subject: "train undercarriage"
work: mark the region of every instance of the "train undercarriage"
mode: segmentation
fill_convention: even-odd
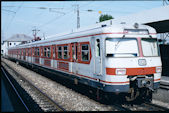
[[[152,92],[154,91],[153,86],[154,84],[153,79],[154,81],[153,74],[149,75],[141,75],[133,76],[129,76],[130,82],[130,90],[129,92],[125,97],[127,101],[142,101],[151,102],[152,98]]]

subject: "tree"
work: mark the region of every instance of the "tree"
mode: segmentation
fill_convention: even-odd
[[[106,20],[115,19],[110,15],[104,14],[106,15],[101,15],[99,18],[99,22],[106,21]]]

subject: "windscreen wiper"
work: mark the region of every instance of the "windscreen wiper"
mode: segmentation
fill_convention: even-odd
[[[122,39],[121,37],[120,39],[115,46],[115,49],[117,49],[117,47],[120,42],[125,36],[123,35]]]

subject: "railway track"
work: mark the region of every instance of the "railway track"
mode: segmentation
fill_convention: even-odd
[[[124,104],[120,105],[123,107],[121,108],[126,108],[123,110],[128,109],[128,111],[169,111],[169,109],[155,104],[149,103],[143,103],[139,104]]]
[[[113,104],[113,107],[116,107],[114,108],[120,111],[133,111],[131,109],[123,106],[124,105],[117,104]]]
[[[154,104],[155,103],[150,103],[144,102],[146,103],[134,102],[135,103],[131,102],[127,102],[123,101],[119,103],[120,102],[113,101],[111,105],[110,103],[108,106],[112,106],[114,108],[119,111],[169,111],[169,109],[160,105]]]
[[[23,77],[21,76],[23,75],[18,74],[16,71],[11,69],[10,66],[9,67],[6,63],[5,66],[9,68],[12,72],[13,73],[19,78],[19,80],[25,83],[27,84],[25,85],[29,85],[29,92],[30,90],[32,94],[37,96],[35,97],[38,98],[36,102],[40,107],[42,110],[43,111],[67,111],[62,107],[58,104],[58,103],[54,101],[47,95],[33,84],[29,81],[27,80]],[[4,73],[6,73],[4,69],[2,68],[4,67],[1,67],[1,71],[2,69]],[[30,111],[28,108],[28,107],[26,108]],[[5,74],[8,76],[10,75]],[[11,84],[13,84],[12,81]],[[26,105],[24,102],[25,106],[26,106]],[[36,109],[35,110],[36,112]]]
[[[108,106],[112,106],[113,109],[111,110],[124,111],[168,111],[169,109],[163,107],[150,103],[134,104],[127,104],[123,103],[125,104],[119,104],[113,103],[110,105],[106,105]],[[38,102],[44,107],[42,108],[46,108],[46,110],[44,111],[64,111],[64,109],[58,110],[59,109],[54,110],[56,109],[52,107],[54,106],[50,104],[49,103],[50,102],[43,97],[44,95],[42,94],[41,96],[41,93],[37,92],[38,95],[41,101],[43,101],[42,103]],[[22,80],[24,81],[24,77]],[[47,103],[43,102],[46,101]],[[31,89],[35,90],[32,88],[31,88]],[[8,67],[10,68],[9,65]],[[34,88],[37,89],[39,88]],[[15,73],[17,73],[16,71]],[[48,96],[47,97],[48,99]]]
[[[21,109],[23,110],[27,110],[25,111],[30,112],[29,108],[27,106],[22,98],[15,87],[15,86],[11,81],[8,76],[8,75],[2,67],[1,66],[1,71],[2,73],[0,74],[4,75],[4,76],[7,80],[8,84],[10,85],[17,96],[17,100],[18,98],[19,100],[22,104],[22,106],[25,107]],[[13,95],[14,95],[14,94],[13,93]]]
[[[149,111],[150,110],[151,112],[151,110],[154,111],[169,111],[169,109],[155,104],[149,103],[143,103],[142,105],[147,107]]]

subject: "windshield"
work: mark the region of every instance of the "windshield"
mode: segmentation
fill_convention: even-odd
[[[157,39],[143,38],[142,37],[141,41],[143,53],[144,56],[159,56],[157,43]]]
[[[138,46],[136,38],[107,38],[106,41],[106,56],[111,57],[109,56],[116,57],[134,57],[139,56]]]

